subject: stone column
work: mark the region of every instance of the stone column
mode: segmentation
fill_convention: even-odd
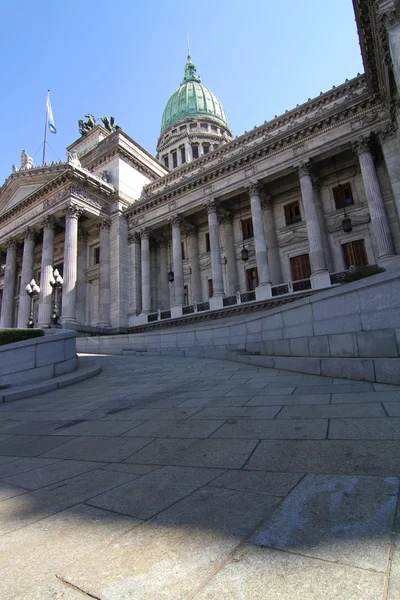
[[[262,204],[264,209],[264,219],[266,238],[268,241],[268,264],[269,262],[271,281],[272,285],[276,285],[282,282],[282,275],[278,242],[276,232],[273,205],[273,201],[271,196],[266,196]]]
[[[254,183],[248,187],[248,191],[250,198],[251,211],[253,228],[257,268],[259,284],[256,290],[256,300],[262,300],[272,297],[271,284],[271,279],[269,267],[267,242],[265,234],[262,207],[260,195],[261,193],[261,187],[259,183]]]
[[[213,299],[218,298],[221,300],[212,303],[212,308],[219,308],[222,304],[222,298],[225,296],[223,282],[223,276],[221,256],[219,236],[219,225],[217,211],[217,206],[215,201],[211,200],[206,205],[208,216],[210,243],[211,264],[213,284]]]
[[[63,325],[69,322],[77,322],[76,315],[77,270],[78,231],[78,219],[82,213],[82,209],[76,205],[71,203],[63,210],[66,214],[66,220],[64,250],[63,283],[62,298],[62,312],[61,321]]]
[[[193,161],[193,158],[191,145],[189,142],[185,142],[186,158],[186,162],[188,163]]]
[[[140,233],[141,241],[141,277],[142,299],[142,314],[147,314],[151,312],[151,287],[150,264],[150,253],[149,232],[147,229],[143,229]]]
[[[229,296],[235,295],[237,291],[239,291],[236,257],[234,245],[234,241],[232,220],[232,216],[230,213],[223,216],[221,220],[223,224],[223,247],[225,248],[226,258],[228,293]]]
[[[77,288],[77,293],[76,316],[79,323],[86,323],[87,316],[86,312],[87,284],[86,280],[87,258],[87,249],[88,233],[80,227],[78,233],[78,255]]]
[[[168,260],[168,235],[163,235],[160,241],[159,248],[159,270],[160,268],[159,277],[160,301],[160,306],[161,310],[165,310],[170,307],[169,294],[169,290],[168,273],[169,269]]]
[[[177,215],[170,220],[172,231],[172,248],[173,260],[174,282],[175,297],[174,306],[180,307],[184,305],[184,276],[183,267],[182,250],[181,227],[181,217]]]
[[[35,235],[33,230],[28,227],[24,233],[24,240],[22,264],[21,280],[19,301],[19,305],[17,325],[18,328],[26,328],[29,320],[31,303],[31,299],[26,292],[26,285],[32,280],[33,276],[34,248],[34,239]]]
[[[110,327],[110,224],[111,226],[109,218],[104,218],[100,225],[100,253],[99,276],[99,294],[98,317],[98,327]]]
[[[130,315],[136,315],[140,314],[142,307],[141,276],[141,240],[139,232],[134,232],[128,236],[128,241],[130,245],[130,254],[131,258],[130,262],[131,266],[131,273],[130,304],[129,311]]]
[[[13,315],[15,291],[16,279],[16,272],[17,262],[16,258],[17,252],[17,245],[15,240],[11,239],[7,242],[6,264],[5,269],[4,284],[2,304],[1,319],[0,328],[13,328]]]
[[[370,150],[368,138],[361,138],[353,144],[353,149],[358,155],[370,214],[372,227],[378,251],[378,259],[380,262],[394,257],[395,255],[392,238],[386,213],[372,155]]]
[[[301,192],[309,242],[309,254],[312,274],[311,277],[312,287],[317,289],[331,286],[330,277],[327,265],[321,230],[318,217],[318,213],[314,193],[313,184],[311,176],[311,166],[309,162],[303,162],[297,168],[300,181]]]
[[[400,219],[400,146],[397,138],[395,124],[390,123],[379,133],[379,137],[381,144],[386,166],[390,182],[397,213]]]
[[[50,284],[53,274],[54,250],[54,218],[48,215],[43,222],[43,239],[42,248],[41,267],[40,290],[38,317],[38,327],[44,328],[49,326],[51,322],[53,301],[52,300],[52,288]]]
[[[201,278],[200,271],[199,254],[198,243],[197,228],[193,226],[188,229],[188,254],[191,271],[191,302],[202,302]]]

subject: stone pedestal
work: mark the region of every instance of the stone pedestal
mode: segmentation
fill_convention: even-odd
[[[110,327],[110,223],[109,219],[103,219],[100,226],[100,254],[99,277],[99,287],[98,326],[104,328]]]
[[[52,289],[50,282],[53,276],[54,250],[54,219],[50,216],[46,216],[43,222],[43,237],[41,265],[40,291],[38,317],[38,327],[49,327],[51,321],[53,304]]]
[[[13,326],[14,303],[16,280],[16,259],[17,245],[14,240],[9,240],[7,244],[6,265],[5,270],[3,294],[0,328],[12,328]]]
[[[256,299],[257,301],[261,301],[266,300],[272,297],[272,291],[271,284],[267,283],[260,286],[259,286],[255,289]]]
[[[81,208],[73,204],[69,204],[65,209],[66,216],[65,223],[64,261],[63,274],[62,309],[61,323],[65,326],[68,322],[77,323],[76,314],[77,271],[78,230],[78,220],[82,212]]]
[[[26,286],[29,284],[33,277],[34,245],[34,232],[28,228],[25,233],[24,240],[22,266],[20,291],[18,317],[17,324],[17,328],[26,328],[29,320],[31,304],[31,299],[26,292]]]
[[[171,318],[177,318],[182,317],[182,306],[175,306],[171,307]]]
[[[210,243],[211,265],[212,270],[213,288],[214,292],[212,297],[223,297],[225,296],[223,284],[223,276],[221,256],[219,236],[219,227],[216,203],[213,201],[209,201],[206,205],[208,216]]]
[[[142,299],[142,314],[147,314],[151,312],[151,287],[150,264],[150,254],[149,231],[146,229],[141,231],[140,235],[141,237],[141,277]]]
[[[223,297],[219,296],[218,297],[214,296],[213,297],[209,299],[210,306],[210,310],[218,310],[222,308],[223,308]]]

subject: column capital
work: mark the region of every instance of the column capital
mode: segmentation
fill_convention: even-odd
[[[63,209],[64,214],[65,212],[66,218],[74,218],[79,219],[82,214],[83,211],[81,207],[71,202],[70,201]]]
[[[232,212],[230,211],[224,211],[220,213],[220,223],[224,224],[223,225],[232,223]]]
[[[191,224],[187,226],[186,231],[187,235],[190,236],[196,236],[198,232],[198,227],[195,225],[191,225]]]
[[[150,236],[150,231],[148,228],[144,228],[139,232],[140,238],[141,240],[145,239],[149,240]]]
[[[261,200],[261,204],[263,209],[268,209],[273,207],[274,203],[273,196],[270,194],[264,194]]]
[[[176,227],[180,227],[182,222],[182,217],[178,214],[173,216],[169,219],[169,223],[170,222],[172,228]]]
[[[396,137],[397,129],[397,125],[393,122],[389,122],[391,123],[386,124],[382,129],[377,132],[378,138],[381,144],[383,144],[388,140]]]
[[[213,199],[205,202],[204,205],[206,209],[208,214],[213,213],[217,213],[218,203]]]
[[[368,136],[362,136],[352,142],[352,149],[358,156],[363,153],[368,152],[370,152],[370,137]]]
[[[128,234],[128,242],[129,244],[136,243],[140,243],[140,236],[139,232],[135,231]]]
[[[14,238],[9,238],[5,241],[4,245],[6,249],[10,249],[18,247],[17,246],[17,240]]]
[[[303,177],[304,176],[310,176],[311,178],[312,170],[312,166],[311,161],[307,160],[308,161],[303,161],[296,165],[295,168],[298,174],[299,178]]]
[[[111,225],[111,220],[107,217],[103,218],[102,218],[99,225],[100,226],[100,230],[108,230],[109,232]]]
[[[35,237],[35,231],[30,227],[28,227],[24,230],[23,235],[23,239],[29,241],[33,241]]]
[[[262,188],[261,184],[257,181],[250,183],[250,185],[246,187],[246,191],[247,191],[250,197],[257,195],[260,196],[262,192]]]
[[[78,236],[80,240],[82,240],[87,241],[89,237],[89,233],[82,227],[78,227]]]
[[[50,229],[54,230],[55,225],[55,221],[54,217],[50,215],[46,215],[41,222],[43,229]]]

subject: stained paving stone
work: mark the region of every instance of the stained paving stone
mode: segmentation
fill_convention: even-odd
[[[262,440],[244,468],[259,470],[282,471],[310,473],[321,473],[388,476],[397,476],[400,471],[400,446],[397,441],[333,440],[305,440],[277,441]]]
[[[14,485],[18,485],[27,489],[32,490],[38,489],[83,473],[99,468],[99,463],[93,462],[67,460],[69,461],[59,461],[11,476],[7,477],[3,477],[3,481]]]
[[[211,437],[212,439],[217,438],[226,438],[273,439],[325,439],[327,436],[327,431],[328,423],[327,419],[284,419],[280,420],[259,420],[255,421],[251,420],[231,420],[217,430]]]
[[[331,401],[332,404],[341,403],[365,403],[388,402],[386,401],[395,402],[400,402],[400,392],[393,392],[389,391],[381,392],[351,393],[340,393],[341,387],[336,387],[337,393],[333,393]]]
[[[110,491],[95,497],[88,501],[88,504],[116,512],[136,517],[140,519],[148,519],[217,477],[223,471],[215,469],[194,468],[186,467],[163,467]]]
[[[247,406],[243,407],[216,407],[204,408],[195,414],[190,419],[190,421],[200,419],[230,419],[234,418],[243,419],[273,419],[278,414],[282,407],[280,406],[254,407]]]
[[[271,395],[289,395],[293,393],[296,387],[292,386],[288,386],[286,385],[281,387],[266,388],[261,390],[251,390],[253,397],[258,396],[263,397]],[[247,393],[245,388],[241,389],[243,390],[237,389],[227,393],[225,397],[231,397],[240,396],[243,394]]]
[[[56,428],[53,435],[62,436],[109,436],[114,437],[119,436],[138,425],[140,422],[136,425],[131,422],[118,421],[86,420],[77,424],[67,423],[62,426]]]
[[[222,468],[241,468],[257,445],[257,440],[202,439],[201,439],[157,439],[144,449],[137,452],[123,462],[135,462],[133,463],[185,466],[192,466]]]
[[[280,496],[286,496],[289,492],[302,478],[303,474],[287,473],[279,473],[259,471],[229,470],[207,485],[215,487],[223,487],[229,489],[267,495]]]
[[[0,502],[27,492],[27,489],[21,488],[23,487],[18,487],[7,482],[4,482],[0,484]]]
[[[365,440],[396,440],[400,439],[400,418],[372,418],[370,419],[334,419],[330,424],[329,435],[329,439],[356,440],[356,439]]]
[[[308,558],[274,550],[259,548],[246,544],[234,554],[233,558],[217,572],[196,596],[196,600],[262,600],[269,598],[276,600],[353,600],[377,600],[381,598],[384,584],[384,575],[355,568]]]
[[[341,393],[350,393],[369,392],[373,391],[372,384],[368,383],[345,383],[347,384],[337,385],[332,384],[330,385],[319,385],[318,388],[314,386],[304,386],[300,385],[295,388],[294,394],[312,394],[317,389],[319,393],[338,393],[338,387]]]
[[[278,415],[277,419],[303,419],[326,418],[334,419],[337,418],[363,418],[385,417],[386,413],[380,403],[371,403],[369,404],[348,404],[326,405],[302,406],[284,406]]]
[[[304,395],[287,395],[253,396],[246,404],[246,406],[262,406],[285,405],[296,406],[300,405],[329,404],[330,402],[331,394],[308,394]]]
[[[189,399],[183,402],[180,405],[181,408],[192,408],[197,411],[203,407],[238,407],[242,406],[252,398],[253,391],[242,392],[239,396],[227,396],[229,395],[222,396],[197,399]]]
[[[392,528],[398,494],[399,480],[394,478],[317,475],[307,475],[283,502],[271,518],[257,529],[250,541],[254,544],[357,567],[385,572],[389,555]]]
[[[383,405],[385,410],[390,417],[400,417],[400,403],[396,402],[383,402]]]
[[[126,420],[148,421],[153,420],[183,420],[187,419],[198,411],[201,407],[189,409],[178,407],[180,408],[166,409],[140,408],[124,412],[118,414],[117,419]]]
[[[143,437],[166,438],[206,438],[224,424],[224,420],[188,420],[184,421],[154,421],[144,423],[125,433],[122,437]]]
[[[133,438],[121,437],[117,438],[113,437],[79,437],[65,443],[61,443],[66,439],[59,435],[56,440],[62,444],[42,455],[43,457],[91,461],[110,462],[120,462],[151,442],[153,438]]]
[[[69,438],[59,438],[52,436],[24,435],[15,435],[0,443],[0,454],[5,455],[10,455],[22,457],[36,457],[51,449],[53,449],[66,442]],[[71,436],[70,440],[74,440]]]
[[[0,463],[0,479],[1,479],[31,470],[38,469],[45,466],[60,462],[62,462],[57,459],[33,458],[25,458],[9,457],[9,460]]]

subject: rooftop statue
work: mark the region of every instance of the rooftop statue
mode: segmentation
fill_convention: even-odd
[[[72,165],[77,167],[81,167],[81,165],[80,161],[76,152],[73,152],[67,151],[67,162]]]
[[[115,125],[115,118],[111,115],[109,119],[106,115],[101,120],[106,130],[110,132],[113,132],[121,128],[117,125]]]
[[[23,170],[30,169],[34,167],[33,159],[29,156],[25,150],[24,148],[21,153],[21,170]]]
[[[87,118],[87,121],[81,120],[78,121],[79,129],[79,131],[81,135],[85,135],[90,132],[94,128],[96,124],[96,120],[94,116],[89,113],[84,116]]]

